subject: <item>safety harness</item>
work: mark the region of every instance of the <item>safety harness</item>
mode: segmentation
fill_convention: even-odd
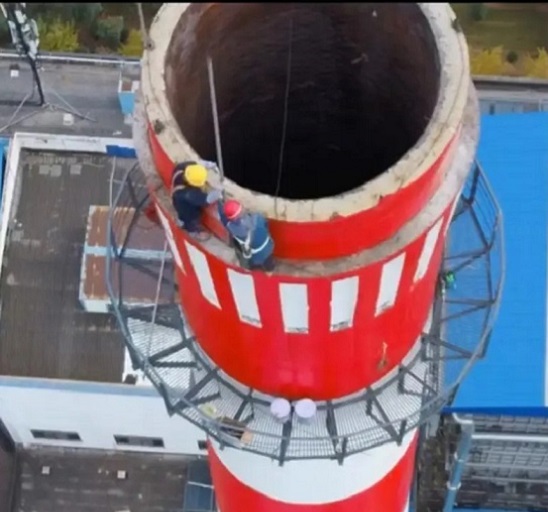
[[[241,250],[242,256],[246,259],[251,259],[252,256],[262,251],[268,244],[271,240],[270,234],[269,236],[268,234],[263,244],[256,248],[251,248],[251,239],[256,225],[253,225],[252,224],[245,239],[243,240],[238,237],[233,235],[233,238],[239,243]],[[255,224],[255,220],[252,221]]]

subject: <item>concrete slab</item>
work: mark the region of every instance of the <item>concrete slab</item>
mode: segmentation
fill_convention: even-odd
[[[13,512],[167,512],[175,512],[182,509],[188,466],[192,459],[179,456],[82,450],[40,448],[26,451],[20,454],[20,470]],[[49,474],[43,474],[43,467],[49,467]],[[125,472],[125,478],[118,478],[119,472]]]
[[[7,375],[113,382],[120,382],[123,370],[124,352],[122,339],[113,316],[85,313],[78,301],[81,265],[89,207],[93,204],[108,205],[110,172],[114,166],[129,167],[134,163],[126,159],[116,159],[97,154],[32,152],[24,150],[21,155],[12,214],[12,222],[3,263],[4,267],[0,283],[1,310],[0,335],[0,374]]]

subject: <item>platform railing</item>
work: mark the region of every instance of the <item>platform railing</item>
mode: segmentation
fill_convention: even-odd
[[[437,413],[453,398],[460,383],[474,362],[485,354],[500,298],[504,272],[504,249],[501,213],[488,182],[479,165],[475,165],[466,183],[450,228],[434,306],[431,330],[423,334],[416,351],[379,386],[369,388],[343,399],[319,402],[315,424],[304,426],[293,418],[282,425],[270,416],[269,407],[271,398],[235,382],[211,361],[201,348],[175,299],[176,289],[172,259],[168,257],[166,245],[161,261],[149,262],[128,257],[127,243],[149,200],[144,178],[137,166],[118,175],[114,170],[111,181],[108,260],[106,278],[113,311],[116,316],[134,366],[143,371],[162,396],[170,414],[178,414],[200,427],[223,446],[233,446],[270,457],[281,462],[293,459],[333,458],[342,463],[347,456],[390,442],[402,443],[407,435]],[[134,306],[126,294],[127,272],[130,268],[145,273],[151,280],[149,306]],[[159,300],[159,289],[172,289],[171,298]],[[125,221],[119,211],[127,212]]]

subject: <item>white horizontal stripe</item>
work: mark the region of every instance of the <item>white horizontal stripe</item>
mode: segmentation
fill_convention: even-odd
[[[377,316],[395,304],[397,296],[405,260],[405,253],[401,253],[400,255],[388,261],[383,265],[380,286],[376,306],[376,316]]]
[[[444,218],[442,216],[429,231],[425,239],[422,251],[418,263],[414,278],[414,282],[416,282],[424,277],[428,270],[436,245]]]
[[[331,331],[335,331],[351,327],[353,324],[354,316],[358,297],[359,285],[359,276],[354,276],[338,280],[332,282],[331,289],[331,319],[330,323]]]
[[[304,333],[308,332],[308,315],[309,311],[308,300],[308,288],[306,284],[281,283],[279,286],[283,323],[285,332],[292,333]]]
[[[197,277],[202,294],[206,300],[216,307],[220,308],[220,305],[206,256],[199,250],[185,240],[185,245],[187,249],[190,261]]]
[[[238,272],[228,268],[227,273],[238,314],[241,321],[252,325],[261,326],[261,319],[257,302],[253,276],[251,275]]]
[[[172,254],[176,264],[180,269],[184,273],[186,273],[179,251],[172,232],[171,227],[168,220],[160,207],[156,207],[157,213],[162,225]]]
[[[251,488],[273,499],[287,503],[298,504],[321,504],[340,501],[364,491],[383,479],[393,469],[406,453],[415,436],[416,430],[405,436],[401,446],[392,443],[351,456],[345,459],[342,465],[332,460],[305,460],[287,461],[282,467],[275,461],[263,456],[229,447],[220,450],[217,441],[211,439],[211,445],[217,456],[228,470],[241,482]]]

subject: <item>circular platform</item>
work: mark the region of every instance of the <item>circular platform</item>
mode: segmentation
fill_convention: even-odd
[[[231,445],[284,462],[293,459],[330,458],[343,461],[346,456],[390,442],[401,443],[406,433],[418,427],[449,402],[473,363],[485,353],[500,299],[504,270],[503,232],[501,214],[488,182],[480,167],[476,164],[466,183],[448,232],[443,266],[428,331],[417,339],[415,346],[399,367],[374,386],[339,400],[316,402],[314,408],[306,403],[307,421],[297,417],[294,402],[287,419],[273,414],[271,407],[278,397],[261,394],[234,381],[212,362],[199,347],[185,321],[185,316],[177,302],[172,258],[168,242],[147,246],[153,238],[139,219],[144,215],[151,215],[148,193],[143,175],[137,167],[111,178],[113,190],[109,223],[109,250],[107,281],[113,312],[117,318],[135,369],[142,370],[164,399],[169,413],[180,415],[198,426],[223,445]],[[136,274],[142,274],[148,299],[143,301],[143,290],[135,290],[140,286]]]

